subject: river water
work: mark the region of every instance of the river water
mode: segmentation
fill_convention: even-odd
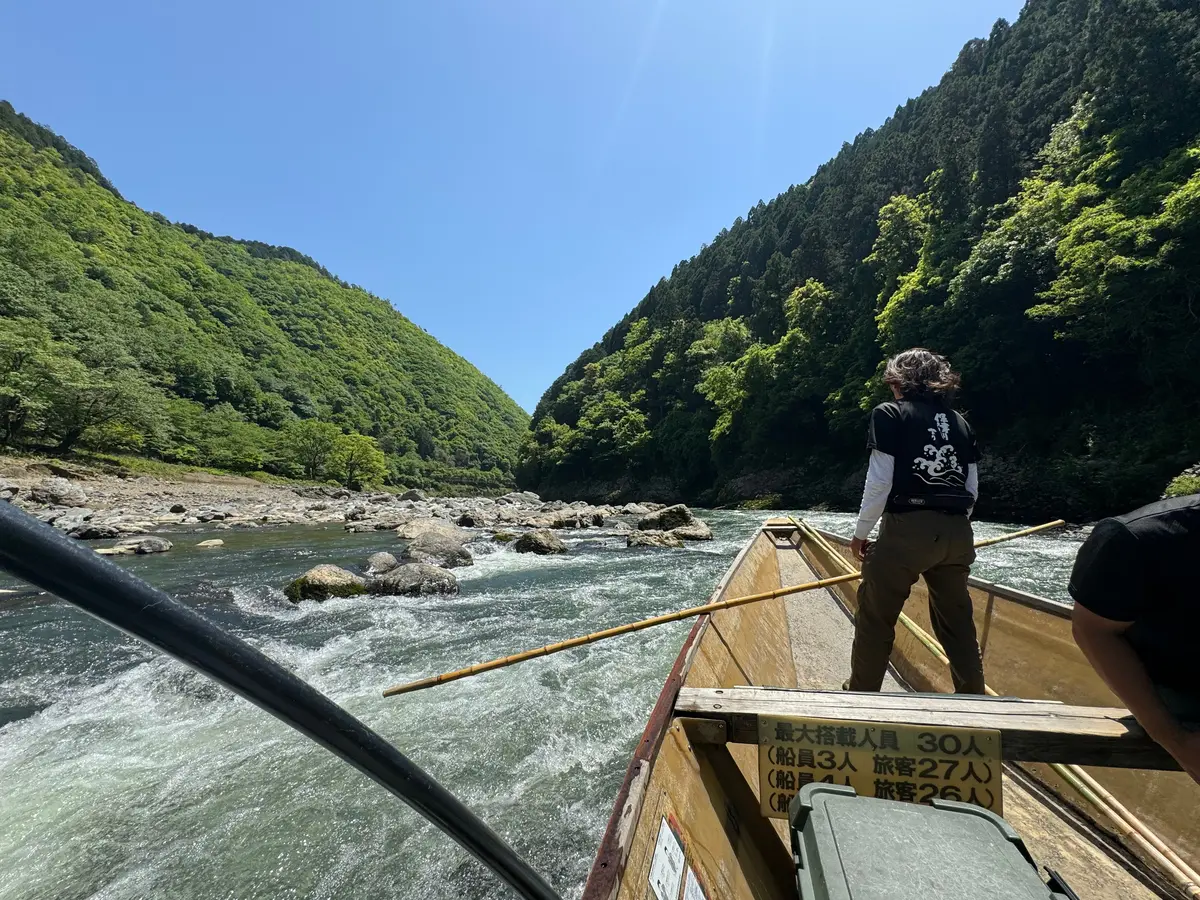
[[[517,554],[480,537],[474,567],[459,570],[459,597],[362,598],[290,605],[279,588],[318,561],[356,567],[376,549],[395,549],[395,536],[312,529],[178,534],[173,552],[122,563],[264,651],[364,720],[460,797],[568,897],[578,897],[635,742],[691,622],[675,623],[399,698],[381,698],[386,686],[701,602],[767,513],[728,511],[705,514],[717,539],[676,551],[627,550],[620,537],[584,532],[566,538],[571,553],[556,558]],[[16,599],[0,603],[0,708],[45,707],[0,729],[0,900],[128,900],[163,897],[197,900],[281,900],[285,898],[477,898],[510,896],[484,869],[386,791],[250,704],[54,599]],[[981,551],[976,575],[1061,600],[1079,537],[1027,537]],[[812,523],[846,534],[851,515],[809,512]],[[1016,527],[979,522],[977,537],[996,535]],[[227,543],[219,550],[197,550],[194,543],[216,535]]]

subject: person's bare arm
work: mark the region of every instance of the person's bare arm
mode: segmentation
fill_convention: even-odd
[[[1072,616],[1072,628],[1075,641],[1100,676],[1126,706],[1146,732],[1175,758],[1194,780],[1200,783],[1200,732],[1187,732],[1162,702],[1143,664],[1124,634],[1133,623],[1116,621],[1097,615],[1076,602]]]

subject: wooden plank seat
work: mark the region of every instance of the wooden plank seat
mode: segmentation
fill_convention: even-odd
[[[685,718],[719,720],[726,727],[711,731],[734,743],[759,744],[758,716],[842,719],[878,724],[902,724],[990,729],[1000,732],[1004,760],[1164,770],[1180,770],[1174,759],[1147,735],[1126,709],[1066,705],[1058,702],[946,694],[880,693],[855,693],[836,691],[808,691],[750,687],[710,688],[683,687],[676,700],[675,715]]]

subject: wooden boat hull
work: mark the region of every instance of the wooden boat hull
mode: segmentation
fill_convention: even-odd
[[[680,688],[724,688],[747,685],[793,688],[829,686],[798,684],[786,600],[780,597],[700,617],[685,640],[633,755],[583,895],[588,900],[653,897],[648,878],[661,825],[665,821],[683,847],[687,868],[708,898],[795,898],[795,885],[785,823],[760,815],[757,747],[727,742],[712,730],[721,723],[675,716],[674,707]],[[989,682],[1005,694],[1091,705],[1117,705],[1074,646],[1063,606],[977,580],[972,586]],[[1200,835],[1193,815],[1200,807],[1200,794],[1187,777],[1177,773],[1095,769],[1092,773],[1155,826],[1194,866]],[[777,521],[752,537],[715,589],[709,602],[773,590],[781,586],[778,553],[801,553],[806,570],[821,578],[842,573],[822,546],[803,544],[800,533]],[[948,675],[919,642],[899,636],[892,663],[912,688],[925,691],[950,691]],[[1080,871],[1114,868],[1089,877],[1096,885],[1112,881],[1112,889],[1091,896],[1152,896],[1089,843],[1084,851],[1074,844],[1054,860],[1079,856]],[[1043,794],[1048,803],[1028,799],[1013,812],[1030,829],[1071,832],[1053,813],[1054,798]],[[905,611],[928,629],[927,606],[923,582],[916,587]],[[833,587],[839,602],[853,609],[854,585]],[[1047,766],[1027,766],[1030,775],[1058,788]],[[1137,790],[1148,791],[1148,800],[1137,803]],[[1064,800],[1082,807],[1062,788]]]

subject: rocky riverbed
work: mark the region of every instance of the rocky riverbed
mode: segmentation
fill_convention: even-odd
[[[288,588],[296,599],[405,588],[402,593],[452,592],[457,589],[454,577],[441,571],[473,564],[466,544],[486,531],[518,552],[553,554],[567,551],[556,532],[602,529],[606,534],[625,535],[628,547],[681,547],[684,541],[711,541],[712,530],[685,506],[653,503],[596,506],[585,502],[543,501],[535,493],[513,492],[500,497],[429,497],[418,490],[359,492],[328,486],[263,484],[252,479],[201,474],[182,480],[117,476],[65,465],[6,461],[0,467],[0,500],[8,501],[73,538],[94,543],[98,553],[111,554],[168,552],[173,545],[163,534],[175,537],[188,532],[304,525],[341,526],[348,532],[393,531],[403,543],[393,567],[356,574],[319,565]],[[204,543],[215,549],[221,542],[212,538]],[[395,568],[419,565],[400,574]]]

